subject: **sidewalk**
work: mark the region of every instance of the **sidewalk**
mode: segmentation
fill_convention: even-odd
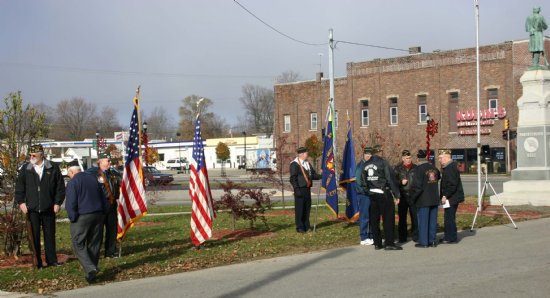
[[[480,229],[473,232],[465,231],[460,232],[461,243],[454,245],[441,245],[436,248],[415,248],[412,242],[405,244],[403,251],[375,251],[372,246],[365,247],[357,246],[269,259],[159,277],[155,277],[89,287],[70,291],[55,293],[58,297],[256,297],[344,297],[348,296],[371,297],[496,297],[546,297],[550,291],[550,249],[550,218],[520,222],[518,231],[507,225]]]

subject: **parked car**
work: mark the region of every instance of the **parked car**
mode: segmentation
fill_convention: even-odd
[[[159,170],[152,166],[147,166],[143,167],[143,172],[146,186],[151,185],[165,185],[169,184],[174,181],[173,175],[171,174],[163,173],[159,171]]]
[[[188,158],[182,157],[184,158],[169,159],[166,163],[166,168],[169,170],[181,170],[179,169],[187,170],[189,167],[189,161],[186,159]]]

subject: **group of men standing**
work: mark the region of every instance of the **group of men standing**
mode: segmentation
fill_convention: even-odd
[[[419,150],[417,154],[418,163],[414,165],[410,151],[404,149],[401,154],[402,162],[392,168],[387,160],[377,155],[381,150],[380,146],[363,148],[363,158],[356,166],[356,186],[359,202],[360,245],[374,245],[375,250],[402,250],[402,246],[396,245],[394,236],[395,218],[395,205],[398,205],[398,244],[408,242],[408,234],[407,215],[411,217],[411,235],[416,247],[435,247],[440,243],[458,243],[456,222],[456,214],[459,203],[464,202],[464,193],[458,167],[451,157],[451,150],[441,149],[438,153],[438,160],[441,166],[441,171],[426,159],[427,151]],[[297,149],[297,157],[290,163],[290,182],[294,188],[296,232],[303,233],[311,229],[309,219],[311,207],[311,193],[312,181],[322,178],[307,161],[308,153],[304,146]],[[437,224],[437,214],[440,207],[444,209],[444,238],[436,240]],[[381,217],[383,222],[384,237],[379,226]]]
[[[20,167],[16,184],[15,198],[21,210],[30,222],[32,229],[30,236],[37,268],[43,268],[40,243],[41,227],[44,235],[45,253],[47,266],[59,266],[56,253],[55,232],[55,217],[64,201],[70,223],[70,233],[74,252],[85,272],[85,277],[88,282],[94,281],[99,270],[98,264],[104,229],[105,227],[105,257],[116,258],[117,214],[117,201],[120,191],[120,175],[111,168],[109,156],[101,152],[98,161],[98,166],[83,172],[79,163],[75,160],[67,164],[67,170],[70,180],[66,186],[59,166],[44,158],[44,148],[40,145],[33,145],[30,149],[30,159]]]

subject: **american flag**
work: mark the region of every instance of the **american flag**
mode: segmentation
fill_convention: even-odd
[[[198,246],[212,236],[212,222],[215,215],[213,208],[213,201],[210,188],[207,170],[204,158],[204,150],[200,127],[200,117],[197,115],[195,126],[194,141],[189,188],[189,192],[192,202],[191,227],[190,236],[194,245]]]
[[[123,238],[125,234],[134,224],[138,220],[143,216],[147,214],[147,204],[145,196],[145,191],[143,181],[143,175],[139,152],[140,142],[139,136],[138,99],[137,96],[134,100],[134,108],[131,120],[128,144],[126,150],[126,158],[121,187],[121,193],[118,202],[118,230],[117,239]]]

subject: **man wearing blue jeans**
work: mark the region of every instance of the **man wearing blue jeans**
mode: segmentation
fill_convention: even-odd
[[[458,239],[456,223],[456,213],[459,203],[464,202],[464,193],[459,170],[456,163],[451,158],[451,151],[448,149],[440,149],[438,159],[442,167],[441,172],[441,181],[440,186],[441,204],[443,205],[449,200],[450,207],[444,209],[444,238],[440,240],[440,243],[449,244],[458,242]]]
[[[360,245],[372,245],[374,242],[372,236],[371,227],[369,223],[369,218],[370,198],[368,195],[368,190],[366,184],[362,178],[362,171],[364,170],[366,161],[365,158],[365,153],[362,160],[356,165],[356,185],[357,193],[359,201],[359,209],[360,215],[359,219],[360,229]]]

